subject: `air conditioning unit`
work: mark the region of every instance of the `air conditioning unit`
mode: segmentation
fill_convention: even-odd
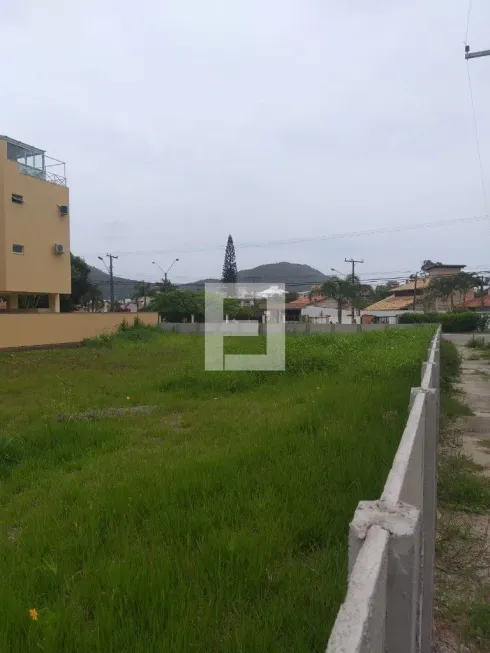
[[[54,253],[58,255],[62,254],[65,252],[65,248],[63,244],[55,244],[54,247]]]
[[[68,214],[68,206],[66,205],[59,205],[59,212],[60,216],[67,216]]]

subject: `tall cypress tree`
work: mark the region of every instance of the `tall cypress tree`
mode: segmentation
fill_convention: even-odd
[[[231,235],[229,235],[227,242],[223,267],[222,274],[222,283],[236,283],[238,274],[237,273],[237,266],[236,261],[235,250],[233,240]]]

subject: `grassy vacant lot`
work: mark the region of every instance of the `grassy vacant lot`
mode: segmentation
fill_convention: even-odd
[[[405,422],[410,386],[420,383],[420,364],[425,356],[431,331],[415,329],[340,336],[293,336],[287,340],[287,373],[203,372],[203,338],[145,331],[122,333],[116,341],[73,350],[0,353],[0,579],[0,652],[202,653],[307,653],[323,651],[345,589],[347,525],[359,500],[379,497]],[[153,414],[63,422],[57,421],[56,414],[137,405],[158,405]],[[264,347],[260,339],[240,338],[230,341],[235,352]],[[37,620],[30,619],[28,609],[37,610]]]

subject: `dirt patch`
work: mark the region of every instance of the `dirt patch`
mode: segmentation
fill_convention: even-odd
[[[56,420],[61,422],[72,421],[93,421],[99,419],[110,417],[132,416],[133,415],[149,414],[159,407],[155,405],[151,406],[139,406],[123,408],[107,408],[75,413],[58,413],[56,416]]]

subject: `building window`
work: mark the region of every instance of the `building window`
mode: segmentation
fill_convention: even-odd
[[[22,195],[17,194],[13,193],[11,197],[13,203],[20,204],[22,205],[24,203],[24,199]]]
[[[12,249],[13,253],[16,254],[23,254],[24,252],[24,246],[19,244],[13,244]]]

